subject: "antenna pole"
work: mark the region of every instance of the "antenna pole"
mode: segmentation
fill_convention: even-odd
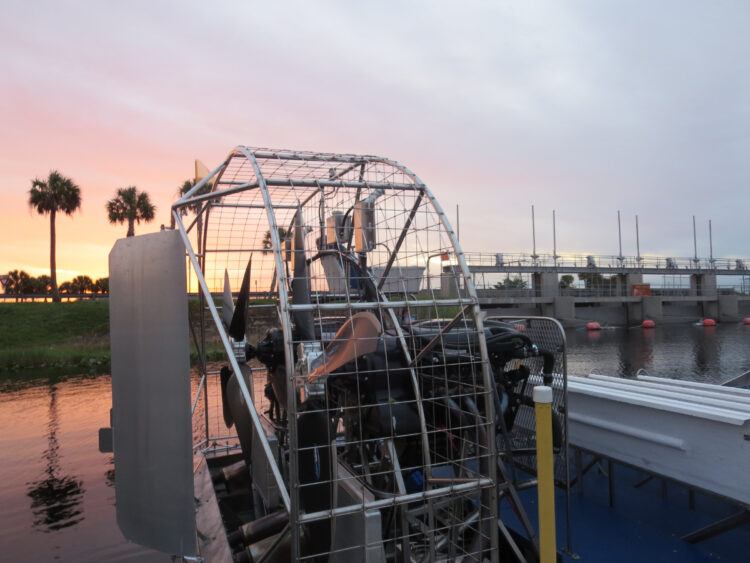
[[[535,224],[535,214],[534,205],[531,206],[532,228],[532,234],[533,250],[532,257],[535,261],[537,257],[538,257],[536,251],[536,247]]]
[[[698,260],[697,249],[697,243],[696,226],[695,215],[692,216],[693,227],[694,249],[694,261],[697,265]]]
[[[623,260],[622,249],[622,244],[621,223],[621,219],[620,210],[617,211],[618,229],[619,252],[618,259],[622,265]]]
[[[640,262],[641,260],[640,250],[639,235],[639,219],[637,214],[635,215],[636,235],[637,257],[637,261]]]
[[[554,209],[552,212],[553,234],[553,259],[556,263],[558,257],[557,253],[556,238],[556,212]]]
[[[712,231],[712,221],[710,218],[708,222],[709,232],[709,241],[710,259],[710,263],[713,264],[714,262],[713,250]]]

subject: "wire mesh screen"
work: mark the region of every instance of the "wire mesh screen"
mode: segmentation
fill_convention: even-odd
[[[175,210],[191,208],[199,217],[187,227],[175,212],[203,293],[200,315],[205,322],[199,338],[205,352],[212,344],[227,354],[216,375],[205,378],[205,446],[238,446],[254,480],[256,513],[267,514],[286,503],[290,556],[297,560],[344,560],[364,556],[371,560],[440,560],[497,558],[497,522],[495,394],[476,294],[449,224],[429,190],[412,172],[397,163],[377,157],[236,148],[213,176],[175,205]]]
[[[509,324],[528,337],[537,350],[537,354],[521,359],[514,359],[505,365],[505,371],[511,373],[516,372],[522,375],[516,378],[508,378],[508,388],[517,400],[517,411],[514,416],[512,428],[508,428],[509,443],[499,446],[507,450],[512,462],[536,474],[536,457],[533,453],[536,447],[535,419],[532,395],[534,386],[545,384],[553,388],[553,437],[555,449],[555,478],[561,485],[569,482],[569,471],[567,455],[567,379],[566,340],[564,330],[556,319],[543,317],[524,317],[490,316],[487,321],[501,321]]]

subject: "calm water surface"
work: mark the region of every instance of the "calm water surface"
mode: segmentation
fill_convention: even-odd
[[[600,331],[590,332],[583,329],[567,331],[569,374],[582,375],[593,373],[633,377],[641,368],[650,375],[715,383],[720,383],[750,369],[750,327],[739,324],[728,324],[714,327],[704,327],[696,325],[666,325],[655,329],[629,328],[606,328]]]
[[[107,425],[111,400],[110,376],[82,376],[62,378],[45,374],[0,375],[0,561],[170,561],[168,557],[144,549],[125,541],[116,525],[114,506],[114,471],[111,454],[98,453],[97,432],[99,427]],[[583,374],[592,372],[632,376],[641,368],[652,374],[703,381],[721,381],[750,369],[750,326],[726,325],[710,329],[696,326],[664,326],[647,332],[642,329],[606,329],[596,333],[574,330],[568,332],[570,373]]]
[[[108,424],[111,401],[111,382],[109,376],[89,377],[33,377],[25,376],[0,375],[0,561],[16,562],[35,561],[171,561],[168,557],[126,542],[116,524],[114,508],[114,469],[111,455],[98,452],[98,428]]]

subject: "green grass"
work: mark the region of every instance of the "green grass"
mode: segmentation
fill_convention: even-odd
[[[108,304],[105,300],[67,303],[0,303],[0,370],[13,370],[37,367],[88,366],[94,368],[109,363],[109,340],[108,336],[109,320]]]
[[[58,303],[0,303],[0,372],[16,371],[40,368],[52,368],[73,369],[80,372],[105,372],[109,370],[110,355],[109,342],[109,317],[108,300]],[[206,355],[208,362],[225,358],[223,349],[214,331],[210,328],[211,322],[207,319]],[[189,304],[192,318],[198,321],[198,302],[192,299]],[[191,344],[191,363],[197,362],[197,353]]]

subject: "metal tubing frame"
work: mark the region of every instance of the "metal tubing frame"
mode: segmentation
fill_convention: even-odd
[[[469,311],[471,304],[461,309],[449,322],[445,324],[429,342],[421,348],[420,352],[413,358],[411,364],[413,365],[417,365],[423,357],[427,354],[442,340],[443,336],[455,326]]]
[[[459,305],[470,306],[475,304],[473,300],[469,299],[451,299],[424,301],[389,301],[382,296],[382,300],[378,304],[384,308],[389,309],[393,309],[407,307],[417,308],[424,307],[447,306]],[[300,304],[293,304],[288,307],[290,311],[329,310],[329,311],[347,309],[367,309],[372,308],[372,304],[367,302],[358,302],[346,303],[341,303]]]
[[[204,386],[206,382],[206,373],[204,372],[201,377],[198,388],[197,387],[195,399],[192,404],[191,413],[191,417],[194,416],[196,409],[200,399],[200,395]]]
[[[570,477],[570,454],[569,433],[568,418],[567,411],[564,420],[564,445],[566,493],[566,504],[565,509],[566,527],[566,551],[573,554],[572,539],[572,533],[570,524],[571,520],[571,505],[570,492],[572,483]],[[563,396],[566,409],[568,408],[567,373],[568,373],[567,362],[567,338],[562,324],[556,319],[551,317],[537,316],[527,316],[519,315],[513,316],[501,315],[497,316],[493,315],[486,318],[488,319],[511,320],[542,320],[549,321],[556,325],[560,331],[563,356]]]
[[[419,207],[420,206],[424,195],[424,191],[420,191],[420,195],[418,196],[406,221],[399,237],[393,249],[376,288],[381,290],[386,281],[396,257],[401,247]]]
[[[396,190],[420,190],[419,200],[427,196],[453,248],[468,298],[432,300],[428,303],[405,301],[389,302],[384,294],[378,295],[378,306],[384,308],[393,322],[398,337],[410,363],[408,344],[393,311],[398,307],[461,305],[463,314],[471,310],[477,332],[484,333],[483,321],[475,285],[455,232],[442,208],[426,185],[409,169],[395,161],[378,157],[264,150],[238,146],[213,170],[172,206],[173,215],[187,251],[233,371],[240,374],[240,369],[210,293],[199,261],[193,250],[178,209],[199,201],[214,199],[251,189],[260,189],[268,219],[278,280],[279,304],[285,347],[286,370],[292,391],[287,394],[287,410],[290,418],[296,417],[296,395],[294,384],[293,340],[290,328],[290,312],[294,310],[332,310],[346,308],[357,309],[357,303],[303,305],[289,304],[285,264],[269,187],[339,187]],[[245,382],[239,377],[240,389],[247,404],[255,429],[259,436],[284,504],[290,515],[293,544],[293,557],[299,557],[299,524],[330,516],[424,499],[429,502],[438,497],[475,489],[482,489],[481,511],[488,512],[493,524],[480,533],[489,537],[489,546],[485,549],[494,563],[498,557],[498,532],[497,479],[495,427],[493,423],[487,424],[487,467],[481,470],[489,476],[473,482],[443,487],[392,499],[380,500],[370,504],[339,508],[299,516],[299,493],[294,484],[298,483],[296,423],[289,426],[290,461],[289,466],[290,492],[286,488],[263,431],[258,415]],[[275,159],[337,162],[354,164],[346,170],[373,163],[389,165],[411,179],[413,184],[404,183],[331,180],[289,180],[264,177],[257,159]],[[215,185],[221,185],[221,177],[232,159],[244,157],[252,166],[257,182],[232,183],[231,188],[194,196],[210,179],[216,177]],[[494,403],[491,396],[492,378],[485,340],[480,338],[479,343],[484,391],[484,412],[488,421],[494,421]],[[414,369],[410,368],[423,434],[427,431],[423,408]],[[424,439],[426,452],[425,466],[429,476],[429,446]]]
[[[267,186],[276,187],[294,187],[317,188],[335,187],[356,188],[388,189],[399,190],[418,190],[425,187],[423,184],[409,184],[389,182],[377,182],[346,180],[303,180],[297,179],[293,180],[280,178],[272,178],[267,178],[265,182]]]
[[[407,504],[421,500],[435,499],[452,494],[468,492],[474,490],[491,488],[495,482],[488,478],[480,478],[473,481],[405,495],[400,495],[382,499],[356,504],[305,514],[300,517],[300,522],[305,523],[325,519],[330,517],[356,513],[365,510]]]
[[[287,384],[287,405],[288,419],[294,421],[288,425],[290,450],[289,475],[291,494],[287,500],[287,504],[290,518],[289,522],[292,536],[292,559],[296,561],[299,557],[299,528],[297,519],[299,515],[299,492],[296,486],[299,482],[298,473],[298,448],[296,422],[297,411],[294,372],[293,337],[290,328],[291,319],[289,308],[286,273],[281,253],[282,249],[278,230],[278,226],[267,184],[255,157],[246,147],[239,147],[240,151],[252,165],[266,209],[272,244],[272,250],[278,275],[279,304],[284,345],[284,350]],[[265,453],[267,457],[271,459],[270,447]]]
[[[422,189],[424,185],[384,182],[373,182],[346,180],[294,180],[279,178],[266,178],[262,183],[267,187],[282,187],[315,188],[337,187],[352,188],[363,188],[405,190],[417,190]],[[260,182],[245,182],[225,189],[198,195],[185,196],[172,205],[173,209],[183,207],[201,201],[214,199],[260,187]],[[195,189],[191,189],[189,194],[193,193]]]
[[[172,209],[179,207],[192,198],[194,193],[198,192],[201,189],[215,176],[223,170],[227,163],[231,158],[231,154],[219,165],[212,170],[203,178],[198,182],[186,193],[172,205]]]
[[[210,192],[203,194],[192,196],[186,199],[184,198],[173,204],[172,208],[174,209],[184,207],[201,201],[219,198],[237,193],[258,187],[257,183],[246,182],[227,189]],[[193,193],[194,189],[191,189],[189,193]]]
[[[193,250],[179,213],[173,209],[173,215],[195,273],[203,293],[207,297],[206,301],[233,371],[238,375],[241,371],[213,300],[198,262],[198,258]],[[291,511],[289,494],[267,440],[256,409],[252,400],[251,395],[242,377],[237,377],[238,383],[242,394],[247,404],[251,419],[269,463],[270,468],[279,489],[280,496],[287,511]]]
[[[478,333],[483,334],[484,329],[481,311],[475,285],[466,262],[464,253],[453,229],[443,209],[430,190],[418,176],[405,166],[395,161],[384,159],[384,161],[399,169],[417,184],[424,187],[424,193],[431,203],[438,216],[455,251],[460,271],[463,277],[470,304],[472,304],[475,326]],[[497,467],[494,461],[497,457],[494,419],[495,421],[494,404],[491,396],[492,384],[492,378],[485,338],[479,338],[480,350],[481,355],[485,402],[484,406],[487,419],[493,422],[488,425],[488,447],[489,456],[493,461],[487,466],[488,474],[497,491]],[[491,548],[490,556],[493,563],[497,562],[499,545],[498,541],[497,528],[494,524],[498,519],[497,495],[496,491],[489,503],[490,513],[493,524],[488,534],[490,538]]]
[[[276,268],[279,273],[278,287],[285,347],[285,359],[288,382],[292,392],[287,392],[287,411],[290,419],[294,418],[295,422],[289,425],[290,462],[289,473],[291,486],[290,511],[290,522],[292,534],[293,558],[298,557],[299,535],[299,524],[302,520],[295,521],[299,513],[299,491],[294,485],[298,483],[297,464],[296,394],[294,384],[293,338],[289,329],[290,323],[290,310],[308,310],[323,309],[318,305],[293,306],[288,301],[287,281],[277,223],[267,184],[254,154],[246,147],[238,147],[239,152],[252,164],[267,211]],[[410,373],[421,426],[424,462],[427,475],[431,476],[431,464],[424,411],[420,390],[414,368],[410,365]],[[410,353],[403,333],[393,310],[393,305],[386,308],[404,352],[406,361],[411,363]],[[364,182],[325,182],[316,180],[309,183],[311,187],[320,187],[325,184],[348,187],[371,187],[375,184]],[[389,189],[403,189],[406,185],[388,183],[383,186]],[[282,185],[304,186],[303,182],[295,180]],[[388,303],[386,297],[380,293],[378,306]],[[352,303],[344,303],[342,308],[351,308]],[[407,186],[412,190],[416,186]],[[353,186],[347,184],[359,184]]]
[[[238,152],[253,150],[252,151],[256,159],[270,159],[299,160],[331,162],[367,164],[373,162],[383,162],[382,158],[371,155],[362,155],[312,152],[308,151],[280,150],[276,150],[261,148],[250,149],[250,147],[244,146],[238,146],[232,153],[234,156]]]

